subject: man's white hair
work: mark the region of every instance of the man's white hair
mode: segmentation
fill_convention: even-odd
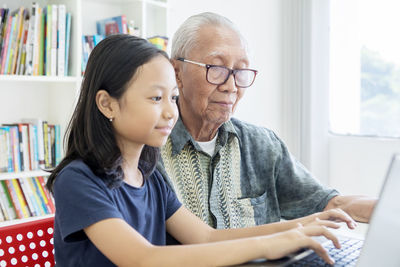
[[[218,14],[210,12],[204,12],[190,17],[184,21],[184,22],[178,29],[175,33],[172,40],[171,57],[172,59],[176,59],[180,57],[186,57],[188,54],[194,47],[197,41],[197,36],[200,29],[204,26],[208,26],[208,25],[225,27],[237,33],[243,44],[247,49],[247,44],[244,38],[241,34],[237,27],[227,18]]]

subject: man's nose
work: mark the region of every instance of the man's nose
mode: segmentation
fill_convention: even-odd
[[[230,73],[230,74],[226,82],[223,84],[219,86],[219,90],[226,92],[233,93],[237,92],[238,89],[237,88],[235,82],[235,78],[233,73]]]

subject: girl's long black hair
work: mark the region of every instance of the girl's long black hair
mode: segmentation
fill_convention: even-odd
[[[97,92],[102,89],[106,90],[112,98],[119,99],[123,95],[138,68],[158,55],[168,57],[164,51],[160,50],[146,40],[141,38],[123,34],[109,36],[100,42],[91,53],[87,65],[78,101],[64,137],[64,143],[67,142],[65,156],[58,166],[53,170],[46,184],[47,188],[52,192],[54,181],[61,170],[73,160],[80,159],[87,164],[96,175],[105,180],[109,187],[114,187],[119,185],[123,179],[122,160],[121,152],[117,144],[112,124],[98,109],[95,100]],[[153,172],[159,156],[159,149],[145,145],[139,158],[147,164],[141,166],[145,177]]]

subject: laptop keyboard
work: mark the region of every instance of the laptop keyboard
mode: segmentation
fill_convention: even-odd
[[[330,241],[325,247],[328,251],[331,257],[335,260],[335,264],[333,266],[347,266],[351,267],[356,265],[357,260],[360,254],[361,248],[363,244],[363,240],[351,239],[344,239],[340,238],[341,249],[336,249]],[[309,267],[316,266],[332,266],[327,263],[315,253],[313,253],[308,256],[296,262],[289,265],[291,267],[300,267],[305,266]]]

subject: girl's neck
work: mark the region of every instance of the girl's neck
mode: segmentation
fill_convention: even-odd
[[[143,184],[143,176],[138,166],[139,166],[139,160],[141,152],[141,148],[139,151],[139,149],[133,153],[127,153],[127,151],[122,151],[123,160],[122,167],[124,174],[124,181],[130,185],[134,186],[135,187],[141,187]]]

